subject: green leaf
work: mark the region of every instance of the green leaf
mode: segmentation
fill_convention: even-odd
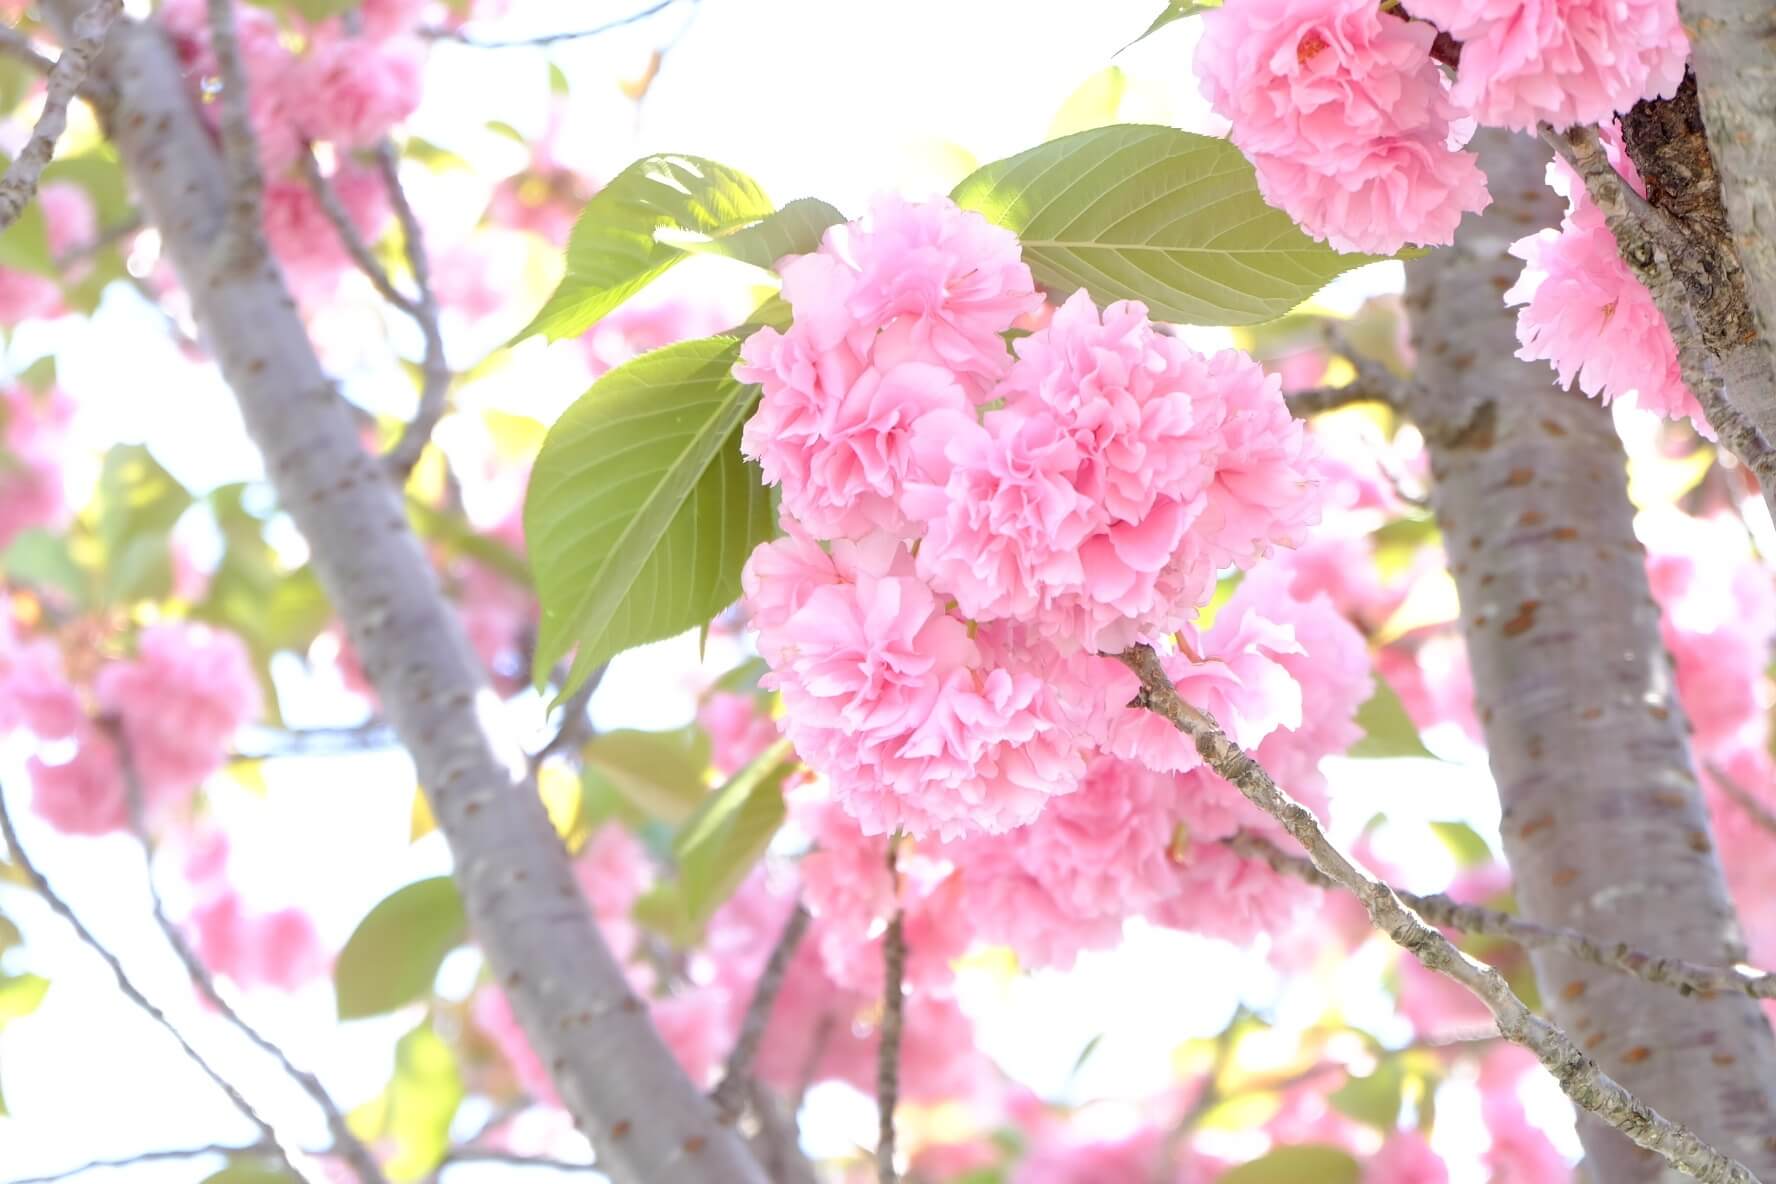
[[[730,372],[740,345],[734,338],[711,338],[676,344],[629,362],[601,378],[551,429],[533,469],[523,517],[542,614],[534,666],[541,679],[577,641],[578,653],[561,695],[569,694],[598,665],[625,648],[672,636],[707,621],[739,596],[739,571],[756,544],[772,536],[775,526],[770,497],[756,468],[739,454],[739,428],[751,410],[756,390],[733,379]]]
[[[383,1136],[393,1141],[396,1149],[385,1165],[390,1180],[397,1182],[425,1179],[438,1167],[450,1145],[450,1127],[465,1091],[454,1050],[427,1022],[412,1030],[396,1044],[396,1068],[386,1092]]]
[[[955,188],[953,199],[1017,233],[1037,282],[1059,299],[1084,286],[1100,304],[1124,298],[1145,301],[1155,320],[1212,325],[1250,324],[1282,316],[1342,272],[1376,260],[1372,256],[1338,253],[1306,236],[1287,215],[1262,201],[1251,165],[1232,143],[1161,126],[1124,124],[1077,133],[982,167]]]
[[[55,355],[49,354],[37,359],[21,371],[17,380],[38,396],[46,396],[56,383],[57,377],[57,364]]]
[[[1088,78],[1064,101],[1051,122],[1046,139],[1053,140],[1078,132],[1101,127],[1115,122],[1127,85],[1126,75],[1119,67],[1109,66]]]
[[[1430,757],[1434,755],[1423,744],[1418,732],[1392,688],[1384,680],[1377,678],[1373,695],[1357,712],[1356,721],[1365,731],[1365,737],[1352,745],[1347,755],[1361,758]]]
[[[1495,860],[1489,843],[1467,823],[1456,821],[1430,821],[1429,825],[1455,858],[1459,868],[1464,870],[1487,865]]]
[[[265,1160],[240,1159],[232,1162],[226,1167],[204,1179],[200,1184],[299,1184],[299,1179],[280,1166]]]
[[[845,216],[830,204],[816,198],[798,198],[759,221],[736,230],[707,238],[691,240],[668,239],[675,245],[694,253],[714,254],[748,263],[765,270],[772,270],[777,261],[787,256],[810,253],[818,247],[827,228],[846,221]]]
[[[1361,1173],[1357,1160],[1336,1147],[1317,1145],[1280,1146],[1266,1155],[1236,1167],[1217,1177],[1217,1184],[1358,1184]]]
[[[21,271],[44,277],[55,278],[57,271],[49,245],[46,220],[39,202],[28,202],[14,222],[0,233],[0,270]]]
[[[620,730],[599,734],[581,750],[584,764],[602,774],[621,796],[647,815],[675,826],[684,823],[708,794],[703,779],[704,767],[687,742],[689,734]]]
[[[352,1019],[385,1013],[415,1001],[430,993],[442,959],[467,938],[466,918],[456,889],[449,877],[437,877],[405,885],[380,902],[364,917],[339,954],[334,973],[339,1018]]]
[[[774,208],[756,184],[742,172],[693,156],[664,154],[645,157],[626,168],[588,202],[573,229],[566,252],[566,274],[546,305],[518,337],[544,333],[551,341],[580,334],[686,256],[682,249],[658,240],[661,229],[715,237],[769,216]]]
[[[16,535],[0,558],[0,566],[9,582],[64,592],[76,605],[86,606],[91,603],[93,592],[93,577],[76,559],[67,534],[53,532],[40,528],[31,528]]]
[[[96,532],[103,550],[102,593],[110,603],[165,596],[170,591],[172,575],[169,535],[174,525],[192,503],[192,496],[163,468],[143,445],[118,445],[106,454],[95,501]]]
[[[1390,1133],[1396,1128],[1402,1104],[1405,1075],[1399,1063],[1390,1061],[1384,1063],[1368,1076],[1352,1078],[1328,1097],[1329,1103],[1341,1113]]]
[[[1220,0],[1210,0],[1200,3],[1183,2],[1183,0],[1170,0],[1164,9],[1141,35],[1131,45],[1147,38],[1160,29],[1179,20],[1199,14],[1210,9],[1221,7]],[[1123,46],[1125,51],[1130,46]]]
[[[0,1027],[4,1027],[8,1022],[28,1015],[35,1011],[45,997],[50,985],[48,980],[33,974],[8,975],[0,974]]]
[[[796,764],[788,739],[779,740],[711,796],[685,826],[673,845],[679,867],[679,885],[685,910],[694,925],[701,926],[733,892],[764,853],[785,815],[780,784]]]

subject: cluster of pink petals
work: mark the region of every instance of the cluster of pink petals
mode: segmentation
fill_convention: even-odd
[[[1229,350],[1206,358],[1156,329],[1139,303],[1116,302],[1101,314],[1082,290],[1056,312],[1049,327],[1015,343],[1018,359],[994,393],[1004,404],[977,422],[972,412],[930,415],[915,434],[914,454],[924,479],[907,481],[900,506],[922,532],[918,570],[972,619],[1022,621],[1063,647],[1105,652],[1183,626],[1210,594],[1218,567],[1252,563],[1274,543],[1297,541],[1317,516],[1313,454],[1302,424],[1291,419],[1274,380],[1244,355]]]
[[[266,236],[298,295],[313,299],[330,295],[352,264],[349,256],[310,187],[301,179],[289,178],[268,182],[264,198]],[[371,169],[344,161],[329,179],[348,217],[364,241],[375,242],[392,216],[387,191],[380,177]]]
[[[1641,99],[1670,98],[1682,80],[1690,46],[1680,24],[1677,0],[1421,0],[1410,7],[1414,16],[1432,21],[1461,42],[1461,57],[1452,97],[1479,123],[1530,132],[1542,121],[1563,129],[1574,124],[1606,122]]]
[[[97,216],[90,198],[80,185],[64,181],[51,181],[40,186],[36,202],[41,209],[50,257],[56,259],[93,241],[97,232]],[[54,277],[35,274],[13,267],[0,268],[0,325],[10,326],[27,319],[54,317],[64,311],[63,287]]]
[[[188,920],[195,936],[194,949],[201,962],[214,973],[226,976],[242,989],[265,987],[291,991],[324,974],[330,963],[309,915],[299,908],[289,907],[258,914],[247,913],[238,895],[226,891],[199,905]]]
[[[1633,392],[1640,407],[1670,418],[1687,417],[1703,436],[1714,438],[1702,410],[1681,376],[1675,341],[1651,294],[1626,266],[1601,212],[1586,193],[1583,182],[1562,160],[1549,165],[1549,183],[1569,201],[1568,210],[1558,229],[1546,229],[1515,242],[1510,253],[1526,262],[1520,280],[1505,295],[1506,303],[1517,307],[1518,358],[1550,361],[1562,386],[1570,389],[1575,379],[1583,393],[1606,402]],[[1644,194],[1644,186],[1613,129],[1604,137],[1612,162],[1634,188]]]
[[[743,428],[742,450],[759,462],[767,483],[781,486],[784,511],[820,538],[858,538],[876,529],[905,534],[910,527],[899,506],[902,486],[917,474],[913,427],[933,412],[969,414],[1011,362],[1001,334],[1041,302],[1012,234],[945,201],[915,205],[883,198],[866,220],[829,229],[819,251],[781,263],[784,295],[796,314],[788,332],[764,328],[747,338],[735,376],[763,387],[759,409]]]
[[[1363,1177],[1365,1184],[1447,1184],[1449,1177],[1447,1164],[1431,1147],[1423,1136],[1413,1131],[1397,1131],[1389,1137],[1378,1152],[1366,1162]]]
[[[901,830],[952,837],[972,829],[1003,831],[1032,820],[1050,795],[1073,788],[1083,770],[1083,759],[1054,690],[1036,667],[998,661],[915,571],[913,558],[901,541],[884,535],[834,543],[830,553],[806,538],[793,535],[760,546],[742,573],[761,651],[772,671],[765,682],[784,696],[784,729],[802,758],[831,781],[835,795],[869,835]]]
[[[5,463],[0,465],[0,548],[10,543],[20,532],[33,528],[59,526],[68,513],[61,474],[66,431],[73,412],[72,401],[56,387],[40,393],[21,383],[0,391],[0,419]],[[0,271],[0,289],[22,273]]]
[[[131,759],[151,801],[187,793],[222,765],[233,733],[259,714],[262,692],[245,646],[236,635],[200,624],[179,622],[150,626],[140,634],[135,658],[103,667],[95,681],[96,697],[103,711],[116,717],[129,746]]]
[[[1430,54],[1435,30],[1381,10],[1372,0],[1233,0],[1206,12],[1194,65],[1206,99],[1232,125],[1231,138],[1254,164],[1265,199],[1289,213],[1307,232],[1341,250],[1390,254],[1408,243],[1447,244],[1464,213],[1483,209],[1489,201],[1475,154],[1454,148],[1460,115]]]

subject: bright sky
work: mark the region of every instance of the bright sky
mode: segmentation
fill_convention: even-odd
[[[856,214],[880,190],[943,191],[972,166],[1040,143],[1064,98],[1146,28],[1161,0],[905,0],[890,6],[830,0],[703,0],[687,27],[688,3],[621,33],[552,51],[574,86],[577,124],[571,147],[606,177],[644,151],[695,152],[750,171],[778,201],[814,194]],[[103,969],[62,926],[14,891],[5,904],[29,935],[28,965],[55,982],[40,1012],[0,1034],[0,1080],[14,1117],[0,1120],[0,1181],[152,1148],[252,1139],[252,1132],[191,1065],[112,988]],[[970,994],[987,1048],[1038,1091],[1088,1097],[1134,1093],[1169,1079],[1173,1044],[1220,1030],[1241,996],[1299,1015],[1310,1000],[1282,999],[1263,959],[1175,933],[1138,932],[1118,955],[1086,958],[1076,973],[974,983]],[[213,791],[254,894],[276,907],[293,884],[335,948],[369,907],[398,884],[448,868],[439,838],[407,844],[412,775],[402,756],[286,761],[270,769],[264,802],[224,782]],[[257,474],[258,463],[215,376],[180,363],[155,318],[129,297],[117,299],[93,322],[19,333],[9,365],[60,346],[64,384],[82,402],[82,431],[94,446],[144,439],[167,466],[196,490]],[[171,956],[149,937],[140,856],[124,839],[61,841],[30,819],[16,742],[0,758],[25,839],[65,895],[199,1044],[300,1143],[322,1144],[325,1130],[297,1092],[194,1005]],[[542,52],[439,47],[417,133],[477,160],[514,148],[480,129],[499,118],[532,135],[542,129],[548,88]],[[324,986],[292,999],[255,995],[244,1010],[352,1106],[374,1095],[386,1080],[392,1041],[413,1024],[416,1013],[337,1028]],[[1497,810],[1484,768],[1365,762],[1354,776],[1335,773],[1346,831],[1382,809],[1395,819],[1466,816],[1490,832]],[[594,706],[601,726],[671,727],[691,716],[695,651],[683,638],[618,660]],[[1187,74],[1191,32],[1186,22],[1116,57],[1131,82],[1121,118],[1205,126]],[[624,12],[617,4],[517,3],[514,17],[486,30],[502,37],[600,23]],[[573,393],[550,385],[546,351],[532,350],[505,376],[499,397],[548,415]],[[860,1098],[827,1098],[810,1125],[812,1142],[836,1147],[872,1138],[873,1112]],[[683,28],[640,114],[613,86]],[[1327,299],[1345,305],[1400,283],[1397,265],[1348,277]],[[420,195],[440,208],[480,209],[469,181],[443,181]],[[195,1182],[214,1167],[185,1164],[132,1169],[130,1181]],[[1347,999],[1350,1017],[1386,1026],[1370,989]],[[326,689],[291,685],[320,720],[329,718]],[[346,378],[373,397],[387,361]],[[1078,1052],[1105,1034],[1084,1071],[1068,1082]],[[476,968],[469,959],[449,976],[466,988]],[[505,1178],[464,1168],[454,1180]],[[732,655],[712,655],[708,670],[719,673]]]

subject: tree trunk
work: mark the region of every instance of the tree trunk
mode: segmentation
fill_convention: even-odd
[[[1433,499],[1461,599],[1461,625],[1471,654],[1476,700],[1503,809],[1503,838],[1524,917],[1704,963],[1731,963],[1745,956],[1691,759],[1687,733],[1627,497],[1624,454],[1608,411],[1596,402],[1554,389],[1546,366],[1516,361],[1512,315],[1500,299],[1522,267],[1505,252],[1514,239],[1557,221],[1560,203],[1542,182],[1546,151],[1536,140],[1485,130],[1477,138],[1496,204],[1465,223],[1456,245],[1408,265],[1408,295],[1422,388],[1409,412],[1428,440],[1434,482]],[[1538,981],[1552,1014],[1610,1074],[1659,1111],[1684,1123],[1767,1180],[1776,1180],[1776,1043],[1760,1009],[1747,996],[1690,997],[1551,952],[1534,958]],[[1583,1124],[1581,1132],[1593,1178],[1623,1184],[1664,1179],[1663,1163],[1602,1126]]]
[[[490,687],[407,519],[400,489],[360,442],[355,418],[320,365],[276,264],[221,267],[214,247],[224,236],[230,193],[216,145],[199,116],[171,47],[156,26],[125,19],[115,25],[96,78],[115,93],[101,116],[191,300],[196,321],[235,395],[280,500],[312,548],[316,569],[399,736],[414,758],[419,779],[455,857],[455,874],[472,926],[516,1014],[578,1123],[595,1145],[599,1169],[619,1184],[763,1184],[764,1176],[732,1127],[718,1123],[712,1107],[682,1072],[601,937]],[[83,0],[56,0],[45,6],[65,35]],[[177,392],[142,391],[142,396],[172,401]]]

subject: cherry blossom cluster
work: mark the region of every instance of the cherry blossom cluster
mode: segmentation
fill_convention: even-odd
[[[40,742],[29,762],[35,811],[58,829],[71,834],[103,834],[129,825],[128,785],[112,727],[121,735],[151,818],[174,814],[224,761],[234,733],[259,714],[262,693],[244,645],[236,635],[198,623],[170,622],[148,626],[137,635],[133,657],[102,661],[77,681],[65,667],[62,649],[53,638],[22,636],[9,620],[0,641],[0,730],[22,729]]]
[[[1687,418],[1704,437],[1714,438],[1701,408],[1681,376],[1675,341],[1651,294],[1625,264],[1603,214],[1588,195],[1583,181],[1565,161],[1556,158],[1548,168],[1548,182],[1569,204],[1559,229],[1546,229],[1515,242],[1510,253],[1526,262],[1520,281],[1506,293],[1507,304],[1518,306],[1517,329],[1521,359],[1550,361],[1561,385],[1570,389],[1575,379],[1583,393],[1606,402],[1633,393],[1639,406],[1670,418]],[[1610,162],[1634,190],[1645,197],[1645,184],[1623,146],[1619,129],[1611,121],[1601,136]]]
[[[1104,654],[1183,629],[1213,594],[1217,573],[1300,538],[1319,507],[1311,442],[1282,402],[1276,380],[1237,352],[1203,357],[1159,329],[1131,302],[1099,311],[1082,292],[1047,317],[1012,235],[946,202],[880,201],[867,219],[830,230],[819,251],[780,264],[794,318],[788,330],[760,329],[744,343],[736,376],[761,386],[759,409],[743,428],[742,448],[781,491],[786,537],[758,548],[743,573],[749,611],[797,752],[832,784],[835,799],[872,835],[898,831],[950,839],[1008,831],[1033,821],[1050,798],[1078,789],[1132,694],[1130,676]],[[1006,338],[1021,319],[1039,326],[1007,348]]]
[[[1672,96],[1683,77],[1688,48],[1674,0],[1432,0],[1410,5],[1410,18],[1371,0],[1232,0],[1205,13],[1195,64],[1202,91],[1254,165],[1266,200],[1289,213],[1307,232],[1340,250],[1390,253],[1407,244],[1448,244],[1462,216],[1487,206],[1486,182],[1474,154],[1460,149],[1476,124],[1527,130],[1544,121],[1559,127],[1609,120],[1641,99]]]

